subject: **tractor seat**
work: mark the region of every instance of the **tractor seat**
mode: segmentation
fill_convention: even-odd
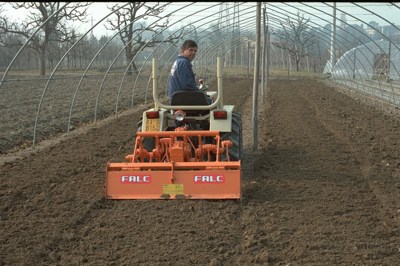
[[[171,105],[180,106],[178,105],[185,106],[192,106],[205,105],[209,105],[206,95],[201,91],[176,91],[172,96],[171,101]],[[182,110],[184,111],[189,115],[204,115],[210,112],[208,111],[210,110]]]

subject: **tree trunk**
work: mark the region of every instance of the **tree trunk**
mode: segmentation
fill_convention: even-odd
[[[45,76],[46,72],[46,61],[45,63],[46,58],[45,58],[46,56],[45,49],[41,49],[40,53],[39,51],[40,63],[40,74],[41,76]]]
[[[125,53],[126,59],[127,75],[130,76],[132,75],[132,68],[130,64],[130,61],[131,63],[133,57],[131,49],[131,44],[129,43],[126,47]]]
[[[133,70],[136,75],[138,74],[138,71],[136,65],[134,61],[133,60],[131,66]]]
[[[133,57],[134,57],[132,52],[128,52],[127,50],[126,54],[127,64],[127,75],[130,76],[133,74],[133,71],[136,75],[138,72],[138,71],[134,61],[133,62]]]

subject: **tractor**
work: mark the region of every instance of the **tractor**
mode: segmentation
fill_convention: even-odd
[[[217,57],[217,76],[218,86],[217,91],[182,91],[174,93],[168,104],[162,103],[159,98],[158,83],[158,61],[153,58],[152,71],[154,108],[145,111],[140,122],[138,123],[133,152],[125,157],[126,162],[108,162],[106,172],[105,194],[108,199],[241,199],[241,163],[243,152],[241,114],[235,111],[233,105],[223,105],[223,88],[221,59]],[[210,105],[207,101],[206,94],[214,100]]]

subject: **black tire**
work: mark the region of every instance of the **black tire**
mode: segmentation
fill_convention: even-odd
[[[229,157],[231,161],[238,161],[242,159],[244,154],[243,153],[242,127],[241,113],[233,112],[232,115],[232,131],[230,132],[222,132],[221,135],[221,140],[230,140],[233,144],[229,149]],[[221,160],[223,161],[227,161],[226,154],[224,153],[225,154],[221,154]]]
[[[144,138],[143,136],[142,140],[143,146],[147,151],[152,152],[155,147],[155,139],[153,138]],[[137,123],[137,132],[142,132],[142,120]]]

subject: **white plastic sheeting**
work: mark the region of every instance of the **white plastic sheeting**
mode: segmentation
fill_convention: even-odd
[[[333,68],[332,79],[351,79],[374,80],[400,80],[400,49],[399,51],[400,42],[384,40],[378,40],[380,41],[371,42],[356,47],[348,51],[342,56],[341,56]]]
[[[400,38],[393,40],[383,40],[373,41],[356,47],[344,53],[335,64],[332,71],[331,80],[335,83],[339,83],[354,92],[358,92],[365,97],[381,103],[380,106],[390,112],[396,114],[400,108]],[[328,62],[325,68],[330,69],[330,62]]]

